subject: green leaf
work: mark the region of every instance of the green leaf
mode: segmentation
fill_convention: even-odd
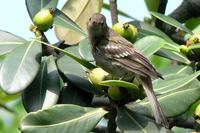
[[[104,86],[120,87],[129,88],[136,91],[139,91],[139,89],[135,84],[128,82],[120,80],[105,80],[107,81],[102,81],[98,84]]]
[[[167,67],[159,70],[159,71],[162,75],[175,74],[187,74],[188,75],[193,73],[193,71],[192,67],[187,65],[188,66],[184,65],[171,65]]]
[[[197,80],[193,80],[193,82],[173,91],[171,91],[162,95],[160,95],[157,97],[163,111],[166,117],[172,117],[177,116],[183,113],[188,109],[190,105],[200,98],[200,85],[198,81]],[[127,105],[128,108],[133,111],[136,112],[152,117],[153,117],[153,113],[152,113],[149,101],[146,99],[143,100],[135,103],[131,103]]]
[[[47,9],[51,8],[55,9],[57,7],[58,1],[59,0],[26,0],[26,7],[28,11],[29,15],[31,18],[32,20],[36,13],[37,13],[43,9]]]
[[[156,36],[147,36],[139,40],[134,43],[134,47],[135,47],[141,51],[146,57],[150,57],[152,55],[165,45],[167,42],[161,38]]]
[[[49,107],[56,104],[57,103],[61,87],[59,74],[53,56],[48,56],[50,57],[45,57],[44,56],[43,61],[40,67],[40,70],[33,82],[29,85],[27,89],[23,91],[22,95],[22,99],[24,107],[28,113],[29,112],[36,111],[40,109]]]
[[[159,70],[159,69],[166,68],[169,66],[171,66],[172,62],[171,60],[164,58],[160,56],[154,54],[154,55],[151,56],[150,59],[151,62],[155,68]]]
[[[136,20],[137,19],[133,17],[125,12],[121,10],[117,9],[118,16],[119,15],[120,15],[124,17],[125,17]],[[103,3],[103,8],[109,11],[110,11],[110,5],[106,3]]]
[[[149,11],[157,11],[160,3],[160,0],[153,0],[155,1],[149,0],[145,0],[146,5]]]
[[[97,89],[87,80],[81,77],[75,75],[69,74],[67,74],[67,76],[68,80],[69,80],[77,87],[87,92],[98,95],[104,94],[103,93],[101,90]]]
[[[92,96],[90,92],[88,95],[88,91],[94,91],[94,89],[88,81],[82,78],[85,77],[86,72],[83,67],[77,62],[69,57],[62,54],[58,57],[57,63],[59,70],[63,72],[67,78],[71,83],[69,86],[69,82],[67,88],[64,88],[63,92],[62,102],[60,103],[73,103],[81,105],[90,103],[91,102],[90,97],[93,97],[93,94]],[[65,50],[75,55],[79,58],[80,56],[78,50],[78,46],[74,46],[70,47],[65,49]],[[65,95],[69,95],[68,97]],[[88,86],[90,88],[87,88]],[[83,83],[85,84],[80,84]],[[87,89],[87,92],[86,90]]]
[[[41,54],[41,46],[38,42],[34,41],[32,41],[25,44],[24,44],[20,46],[15,49],[7,56],[6,57],[1,67],[0,74],[0,83],[3,90],[8,93],[11,94],[19,92],[26,88],[33,80],[35,77],[39,69],[40,60]]]
[[[54,24],[57,26],[63,27],[69,29],[73,30],[74,31],[75,31],[81,35],[86,36],[86,33],[72,20],[61,11],[58,9],[56,9],[54,15]],[[61,39],[65,36],[64,33],[61,37],[61,34],[58,32],[56,32],[58,37],[60,40],[64,40],[65,39]],[[65,35],[68,36],[70,35]],[[64,42],[67,43],[69,42]],[[58,29],[59,31],[59,28]]]
[[[185,64],[190,64],[191,63],[190,60],[186,59],[188,58],[186,57],[180,53],[175,51],[173,51],[167,50],[163,48],[159,50],[156,54],[162,57],[164,57],[168,59],[174,60]]]
[[[149,24],[143,22],[137,21],[132,21],[128,23],[135,25],[138,29],[139,31],[139,35],[140,34],[144,36],[150,35],[154,35],[158,36],[162,38],[168,42],[176,46],[178,46],[178,44],[177,44],[173,41],[172,41],[170,37],[169,37],[163,32],[159,29]]]
[[[79,44],[79,52],[82,58],[89,61],[93,61],[94,60],[93,56],[91,52],[91,47],[90,47],[88,39],[86,39],[82,40]]]
[[[65,4],[62,9],[62,12],[72,20],[78,25],[80,26],[84,33],[87,31],[87,23],[89,19],[90,15],[91,17],[93,13],[101,12],[100,11],[102,7],[102,0],[68,0]],[[60,40],[65,40],[66,43],[71,45],[79,43],[82,39],[84,39],[86,34],[81,34],[76,32],[69,29],[64,29],[60,27],[57,27],[55,31],[57,36]]]
[[[107,112],[101,108],[86,108],[74,105],[58,105],[51,108],[39,111],[35,113],[31,113],[26,116],[22,121],[20,128],[20,130],[24,133],[34,133],[32,132],[39,133],[53,133],[57,132],[62,133],[89,133],[97,124],[101,119]]]
[[[176,90],[181,88],[182,87],[183,87],[188,84],[194,80],[200,75],[200,71],[198,72],[197,72],[193,74],[189,75],[183,74],[182,73],[180,74],[174,73],[176,74],[171,74],[163,76],[164,78],[164,80],[160,79],[157,79],[153,81],[153,87],[156,93],[161,94],[170,93],[168,92],[176,91]]]
[[[67,51],[68,50],[64,50],[55,46],[52,45],[38,40],[36,40],[36,41],[41,43],[52,48],[61,52],[69,57],[75,61],[83,66],[88,69],[94,69],[96,66],[87,61],[87,60],[79,58],[81,56],[77,57],[76,55],[72,54],[73,52],[72,53]],[[76,47],[77,50],[77,46],[73,46]],[[76,53],[79,55],[77,52]]]
[[[175,19],[168,16],[166,16],[157,12],[151,12],[151,16],[152,15],[162,21],[168,24],[180,29],[190,34],[192,34],[191,30],[187,28],[180,23],[176,20]]]
[[[67,56],[63,53],[61,54],[60,54],[58,58],[57,63],[59,70],[61,70],[65,75],[70,74],[71,74],[83,77],[85,75],[85,71],[81,65],[76,61],[72,59],[73,58]],[[76,55],[77,58],[80,58],[80,56],[78,52],[78,46],[72,46],[74,47],[69,47],[64,50],[71,53],[71,54]]]
[[[196,18],[191,18],[185,22],[185,26],[191,30],[195,33],[198,33],[200,30],[200,17],[194,17]]]
[[[27,42],[26,40],[11,33],[4,31],[0,30],[0,55],[2,55],[6,54],[10,52],[17,47],[21,45],[26,43]]]
[[[65,85],[60,94],[58,103],[61,104],[73,104],[81,106],[91,106],[91,103],[93,98],[93,94],[89,93],[88,92],[83,90],[76,86],[72,82],[68,81],[66,87]]]
[[[130,133],[134,132],[139,133],[160,133],[159,129],[153,120],[149,118],[139,114],[132,112],[128,109],[123,107],[124,108],[119,108],[117,111],[117,125],[122,132],[125,133]]]

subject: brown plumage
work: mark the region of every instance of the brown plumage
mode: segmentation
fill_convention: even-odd
[[[140,80],[146,93],[151,105],[153,113],[158,124],[162,124],[166,127],[168,127],[168,123],[161,109],[153,90],[151,79],[151,77],[156,78],[162,78],[161,74],[157,72],[148,59],[141,54],[138,50],[133,47],[131,43],[116,33],[106,25],[106,18],[101,14],[95,13],[89,20],[88,24],[88,28],[89,38],[92,49],[92,53],[97,65],[99,66],[111,74],[116,77],[121,78],[125,77],[127,74],[133,76],[134,76]]]

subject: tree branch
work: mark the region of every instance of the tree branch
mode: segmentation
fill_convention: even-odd
[[[109,111],[108,115],[108,119],[109,119],[108,123],[108,127],[106,131],[106,133],[117,133],[116,130],[117,126],[115,120],[117,115],[117,111],[115,107],[114,107]]]
[[[168,15],[171,17],[182,23],[183,23],[187,20],[193,17],[199,17],[200,15],[200,1],[198,0],[183,0],[183,1],[179,7],[178,7],[170,14]],[[175,29],[174,27],[167,24],[163,24],[161,28],[159,28],[169,35],[173,35],[171,34],[175,33]]]
[[[117,7],[117,0],[109,0],[110,4],[110,9],[111,13],[112,23],[113,25],[118,22],[118,18]]]
[[[158,8],[158,12],[164,14],[165,14],[166,7],[168,2],[168,0],[160,0],[159,7]],[[161,28],[163,23],[163,22],[158,19],[156,19],[155,23],[156,27]]]

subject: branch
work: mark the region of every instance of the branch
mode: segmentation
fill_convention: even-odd
[[[118,18],[117,7],[117,0],[109,0],[110,4],[110,9],[111,13],[112,23],[113,25],[118,22]]]
[[[183,1],[179,7],[178,7],[170,14],[168,15],[171,17],[182,23],[183,23],[187,20],[194,17],[199,17],[200,15],[200,1],[198,0],[183,0]],[[171,34],[175,33],[175,28],[167,24],[163,24],[163,25],[160,29],[162,30],[169,35],[173,35]]]
[[[117,111],[115,107],[113,107],[108,114],[108,119],[109,119],[108,123],[108,127],[106,131],[106,133],[117,133],[116,130],[117,126],[115,120],[117,115]]]
[[[159,7],[158,8],[158,12],[162,14],[165,14],[166,7],[168,2],[168,0],[160,0]],[[155,23],[156,27],[161,28],[163,23],[163,22],[158,19],[156,19]]]

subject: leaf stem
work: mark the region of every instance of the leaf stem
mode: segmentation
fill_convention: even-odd
[[[83,59],[79,58],[73,54],[69,52],[68,52],[65,50],[59,48],[48,43],[35,39],[34,40],[36,41],[47,46],[59,51],[64,53],[66,55],[73,59],[79,63],[83,66],[87,68],[87,69],[91,69],[90,70],[95,68],[96,66]]]

